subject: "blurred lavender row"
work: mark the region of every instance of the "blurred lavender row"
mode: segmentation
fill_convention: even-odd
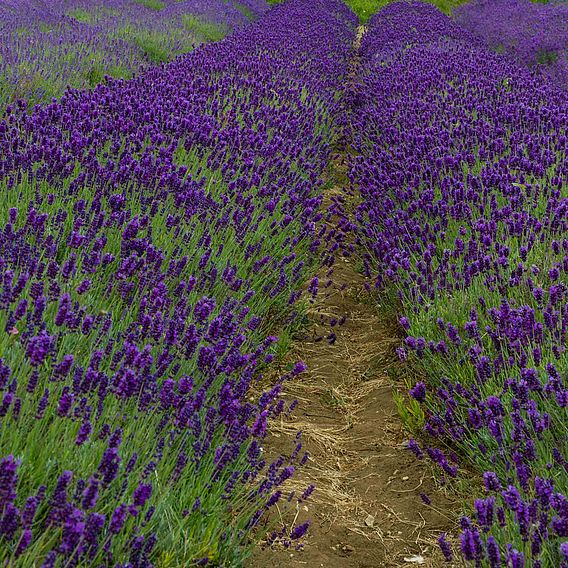
[[[230,31],[256,18],[268,8],[265,0],[94,0],[52,0],[41,2],[34,0],[1,0],[0,8],[0,109],[9,102],[22,98],[34,103],[60,96],[68,85],[77,88],[92,87],[101,81],[105,75],[128,78],[151,65],[173,59],[177,55],[190,51],[200,42],[221,39]]]
[[[562,0],[552,0],[548,2],[533,2],[529,0],[473,0],[454,10],[455,18],[463,27],[484,38],[491,47],[497,51],[506,53],[512,56],[519,62],[541,72],[559,86],[568,90],[568,4]]]

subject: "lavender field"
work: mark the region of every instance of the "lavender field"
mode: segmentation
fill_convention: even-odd
[[[267,7],[264,0],[182,0],[118,0],[114,1],[64,0],[3,0],[0,4],[0,107],[23,98],[30,103],[49,103],[53,97],[59,98],[68,86],[79,88],[93,87],[107,76],[128,79],[155,64],[168,61],[181,54],[189,52],[202,42],[221,39],[229,32],[263,13]]]
[[[568,14],[566,3],[522,0],[422,1],[260,0],[0,0],[0,523],[0,561],[5,567],[368,566],[444,566],[568,568]],[[383,430],[372,421],[390,405],[394,409]],[[419,513],[425,537],[408,530]],[[359,458],[366,468],[344,474]],[[352,361],[341,373],[333,360]]]

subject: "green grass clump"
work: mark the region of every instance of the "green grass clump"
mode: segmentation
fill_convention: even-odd
[[[166,5],[163,1],[159,0],[135,0],[137,3],[142,5],[150,9],[158,11],[164,9]]]
[[[454,9],[459,6],[465,2],[465,0],[427,0],[432,4],[438,8],[438,9],[447,14],[450,15],[453,10]]]
[[[237,1],[233,1],[233,3],[234,7],[242,13],[248,20],[252,20],[254,19],[254,15],[252,11],[246,6]]]
[[[101,58],[95,58],[83,73],[86,85],[92,88],[103,81],[104,77],[107,75],[114,78],[121,78],[128,79],[132,77],[132,72],[125,66],[119,64],[112,66],[105,65]]]
[[[557,61],[558,57],[558,53],[551,50],[547,50],[543,49],[538,52],[537,59],[537,63],[540,65],[553,65]]]
[[[369,19],[373,15],[379,10],[393,1],[394,0],[345,0],[347,5],[351,8],[360,19],[364,25]],[[449,15],[454,8],[464,3],[464,0],[426,0],[443,12]],[[269,3],[277,3],[274,1],[269,1]]]
[[[360,19],[361,23],[365,24],[373,14],[374,14],[381,8],[388,4],[391,0],[347,0],[346,2]]]
[[[76,8],[68,12],[66,15],[80,22],[85,23],[91,23],[93,18],[92,14],[85,10],[80,8]]]
[[[41,33],[48,33],[54,30],[53,26],[48,23],[42,22],[41,22],[39,26],[39,29]]]
[[[149,59],[156,63],[164,62],[169,59],[169,50],[161,43],[159,34],[158,34],[147,31],[140,31],[132,37],[133,42],[145,52]]]
[[[171,57],[171,53],[168,47],[166,39],[161,33],[144,29],[137,29],[131,26],[125,26],[118,32],[117,36],[123,39],[138,46],[152,62],[157,63],[168,61]]]
[[[184,14],[182,17],[184,27],[189,31],[202,37],[207,41],[218,41],[222,39],[227,35],[228,31],[227,27],[213,22],[206,21],[199,17],[192,14]]]

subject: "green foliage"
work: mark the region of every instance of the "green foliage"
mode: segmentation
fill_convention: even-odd
[[[21,64],[18,67],[18,81],[14,84],[0,78],[0,92],[1,100],[15,101],[20,99],[24,99],[32,106],[45,100],[49,100],[54,94],[58,86],[56,77],[47,78],[42,74],[36,71],[31,70],[27,65]]]
[[[545,50],[540,50],[537,56],[537,63],[540,65],[552,65],[557,61],[558,55],[557,51]]]
[[[419,358],[410,353],[405,372],[417,374],[413,380],[396,380],[403,394],[422,377],[426,377],[430,393],[446,388],[445,377],[468,388],[474,385],[479,389],[481,401],[498,394],[505,409],[502,427],[504,440],[514,440],[516,426],[512,418],[515,408],[514,395],[503,388],[509,377],[520,377],[525,366],[511,355],[515,353],[503,343],[494,341],[490,333],[483,333],[480,340],[461,337],[461,342],[452,344],[449,355],[443,356],[429,349]],[[437,323],[438,318],[457,327],[461,332],[471,317],[471,309],[479,307],[479,298],[483,298],[488,307],[498,307],[503,303],[502,291],[488,286],[485,275],[477,275],[467,287],[456,287],[453,292],[439,290],[426,306],[417,308],[415,299],[407,288],[399,288],[401,308],[398,313],[411,314],[408,336],[436,342],[449,340],[447,334]],[[455,423],[466,426],[459,440],[453,439],[452,447],[459,455],[473,458],[470,465],[478,471],[494,470],[501,479],[507,479],[509,462],[505,459],[495,460],[493,456],[510,452],[509,448],[502,449],[486,428],[467,428],[469,402],[456,395]],[[497,227],[496,241],[508,248],[510,266],[538,266],[539,270],[532,278],[535,288],[548,289],[550,285],[549,272],[556,260],[551,253],[552,233],[535,243],[525,257],[521,254],[521,238],[511,235],[505,222],[500,222]],[[538,412],[547,414],[554,425],[536,436],[532,429],[531,434],[537,441],[537,458],[530,463],[534,474],[544,477],[550,474],[549,464],[553,462],[552,448],[565,448],[565,409],[535,396]],[[510,356],[508,365],[481,384],[475,366],[470,362],[471,351],[479,342],[483,348],[482,353],[491,361]],[[517,286],[509,288],[507,299],[511,306],[526,306],[542,327],[546,328],[542,309],[528,286]],[[401,417],[410,430],[419,431],[424,420],[421,407],[406,395],[397,393],[394,398]],[[449,250],[460,235],[461,219],[448,219],[447,230],[440,234],[435,244],[437,251]],[[526,368],[546,367],[548,361],[561,369],[568,369],[568,357],[566,353],[554,354],[543,349],[542,362],[538,363],[532,354],[527,353]],[[544,193],[531,201],[531,213],[535,219],[544,219],[549,202],[548,196]],[[427,399],[425,408],[435,416],[445,416],[446,402],[433,393]],[[492,329],[496,326],[490,310],[480,310],[477,316],[477,325],[480,330]],[[509,528],[492,534],[504,548],[511,535],[518,535],[518,529]],[[543,566],[558,566],[556,551],[548,544],[543,557]],[[556,490],[564,495],[568,487],[568,477],[556,476]],[[539,177],[527,179],[527,185],[515,184],[521,197],[525,198],[529,185],[538,183]],[[478,176],[483,164],[479,158],[472,168],[464,167],[464,180],[471,172]],[[496,207],[506,207],[509,199],[495,192]],[[553,177],[560,166],[559,163],[550,165],[546,176]],[[519,550],[523,550],[524,542],[519,539],[511,544]],[[457,271],[462,273],[464,259],[457,261]],[[393,297],[393,290],[386,289],[387,300]],[[434,273],[438,268],[438,256],[432,266]],[[565,195],[568,187],[565,183],[560,190]],[[484,445],[488,452],[482,454],[478,449]],[[508,79],[503,79],[503,87],[508,89]],[[412,263],[420,262],[421,256],[415,256]],[[439,188],[433,187],[439,199]]]
[[[254,19],[254,15],[252,11],[245,5],[235,0],[233,2],[234,7],[242,13],[248,20],[252,20]]]
[[[90,87],[93,87],[102,81],[105,73],[104,67],[100,64],[94,63],[88,69],[85,73],[85,79],[87,83]]]
[[[76,8],[68,12],[67,15],[72,18],[80,22],[85,23],[91,23],[93,19],[93,15],[89,12],[85,10],[80,8]]]
[[[101,58],[94,58],[84,73],[85,84],[92,88],[103,81],[103,78],[107,75],[116,78],[121,78],[128,79],[132,77],[132,73],[126,66],[116,65],[109,67],[104,64]]]
[[[374,14],[381,8],[388,4],[391,0],[347,0],[346,2],[355,13],[360,19],[363,24],[367,22],[370,17]]]
[[[140,48],[152,62],[156,63],[165,62],[171,58],[171,53],[168,47],[166,40],[163,35],[158,32],[142,29],[137,29],[131,26],[127,26],[118,31],[118,36],[127,41],[134,44]]]
[[[166,5],[165,3],[160,0],[135,0],[137,3],[142,5],[150,9],[158,11],[164,9]]]
[[[416,435],[421,435],[425,420],[425,416],[420,404],[408,396],[403,392],[397,390],[393,392],[393,398],[399,414],[403,423],[408,430]],[[410,388],[413,384],[408,384],[407,387]]]
[[[183,479],[172,486],[171,475],[179,450],[177,443],[164,449],[169,454],[153,472],[156,511],[149,522],[148,530],[158,535],[158,566],[190,566],[193,559],[208,556],[213,566],[244,566],[244,556],[249,552],[240,546],[247,523],[258,508],[258,501],[250,500],[249,487],[243,485],[231,500],[232,510],[228,511],[222,495],[229,480],[230,470],[221,481],[209,486],[214,464],[202,464],[200,471],[187,469]],[[32,412],[24,413],[26,421],[18,426],[25,435],[15,437],[9,428],[0,428],[0,444],[6,454],[13,454],[26,463],[34,463],[35,476],[21,477],[19,488],[24,494],[33,492],[39,483],[51,486],[63,466],[71,468],[78,478],[87,478],[101,458],[106,446],[103,440],[95,439],[80,449],[75,444],[79,422],[58,421],[54,408],[49,407],[47,420],[34,420]],[[97,421],[122,428],[124,441],[121,447],[125,456],[136,452],[140,457],[133,474],[116,480],[115,486],[125,482],[123,492],[101,494],[106,510],[113,511],[124,494],[131,497],[145,464],[155,454],[161,418],[160,414],[141,412],[135,399],[130,403],[109,399]],[[237,277],[247,281],[256,293],[249,304],[252,313],[275,323],[290,315],[288,303],[290,288],[286,287],[275,298],[262,292],[267,282],[279,276],[254,269],[255,257],[246,255],[246,244],[240,243],[233,226],[212,235],[211,247],[224,251],[217,256],[219,264],[233,264],[238,269]],[[55,195],[52,203],[43,203],[43,209],[53,220],[58,212],[65,211],[70,215],[76,202],[65,197],[70,182],[80,171],[79,165],[61,188],[25,175],[11,188],[7,179],[0,180],[0,190],[5,197],[4,206],[0,211],[0,224],[7,224],[9,208],[15,206],[26,209],[37,195]],[[115,286],[109,293],[105,279],[113,272],[110,267],[81,298],[93,313],[111,318],[113,336],[120,337],[136,322],[141,296],[136,287],[128,303]],[[168,228],[168,215],[178,214],[173,198],[169,198],[147,229],[157,247],[164,253],[164,262],[170,262],[181,240],[194,253],[184,270],[186,275],[196,272],[204,249],[200,243],[208,227],[205,222],[186,227],[177,238],[172,238],[172,227]],[[279,206],[272,217],[261,219],[262,208],[257,207],[253,224],[257,224],[256,234],[249,237],[262,243],[259,255],[270,254],[281,260],[289,250],[285,243],[300,231],[299,221],[295,219],[279,232],[270,231],[272,220],[284,218],[285,212]],[[228,193],[221,171],[208,169],[207,159],[181,141],[175,156],[176,164],[187,166],[189,173],[201,172],[208,181],[207,189],[213,197]],[[98,337],[96,333],[84,335],[79,330],[67,334],[59,348],[58,357],[73,352],[77,364],[87,367],[92,353],[97,347]],[[25,353],[25,347],[14,335],[4,334],[0,338],[0,355],[10,367],[19,369],[22,376],[30,376],[33,371]],[[121,188],[130,197],[132,215],[142,214],[141,198],[148,189],[129,186]],[[221,306],[225,298],[239,295],[219,278],[209,291]],[[35,408],[46,386],[49,375],[43,367],[36,398],[24,397],[25,381],[18,385],[18,393]],[[118,226],[108,231],[108,252],[119,257],[123,230]],[[207,515],[206,522],[196,524],[192,515],[184,515],[183,511],[190,508],[198,496]],[[295,320],[274,349],[277,356],[284,354],[300,321]],[[66,284],[65,292],[78,299],[76,290],[83,277],[80,266]],[[175,375],[200,377],[194,360],[184,360]],[[32,566],[43,545],[40,540],[21,559],[21,566]],[[64,259],[67,239],[74,227],[70,223],[65,225],[57,256]],[[55,334],[58,330],[53,323],[57,306],[50,304],[47,331]],[[58,399],[62,393],[63,383],[49,383],[51,397]],[[83,190],[81,198],[92,204],[97,192],[95,188]],[[124,542],[115,538],[110,551],[118,558]],[[308,245],[299,243],[297,254],[308,259]],[[245,445],[239,458],[243,471],[248,460]],[[314,266],[308,262],[300,274],[305,279]],[[211,448],[223,444],[220,432],[211,442]],[[187,301],[196,302],[202,293],[195,289]],[[254,345],[267,330],[258,330],[251,340]],[[328,123],[321,121],[322,135],[329,138]],[[156,344],[152,355],[156,358],[165,345]],[[97,565],[103,562],[102,550],[90,565]],[[7,323],[6,314],[0,314],[0,326],[4,329]],[[101,163],[109,148],[107,144],[100,149]],[[214,398],[219,385],[213,384],[208,392]],[[110,373],[109,360],[102,364],[101,371]],[[237,100],[243,100],[251,95],[243,90]],[[291,163],[300,173],[303,167],[298,163]],[[0,547],[0,560],[6,551]],[[124,535],[131,533],[127,526]]]
[[[133,36],[132,40],[137,45],[145,52],[152,61],[158,63],[167,61],[169,58],[169,52],[160,40],[161,36],[158,34],[147,31],[141,31]]]
[[[450,15],[453,9],[457,7],[465,2],[465,0],[428,0],[431,4],[435,5],[438,9],[447,14]]]
[[[48,23],[43,22],[39,24],[39,29],[41,33],[48,33],[54,30],[53,26]]]
[[[19,99],[27,100],[30,106],[50,100],[61,95],[67,85],[76,88],[92,88],[101,82],[106,75],[116,78],[131,79],[133,72],[131,62],[117,58],[113,64],[103,54],[96,51],[83,58],[76,49],[67,49],[63,55],[54,53],[66,67],[76,69],[76,73],[69,76],[56,72],[46,74],[41,70],[36,70],[32,65],[25,62],[19,65],[17,71],[17,82],[11,82],[8,75],[0,77],[0,106]],[[196,40],[215,41],[223,38],[229,32],[226,27],[185,14],[181,23],[171,27],[165,32],[154,31],[128,24],[112,32],[112,37],[125,41],[138,47],[150,62],[159,63],[168,61],[180,54],[193,50]],[[116,12],[104,9],[91,11],[77,9],[67,12],[68,16],[83,23],[96,23],[103,15],[118,16]],[[43,23],[40,27],[44,33],[53,33],[53,28]],[[14,33],[26,34],[27,30],[23,29]],[[246,6],[244,12],[246,16]]]
[[[345,0],[347,4],[356,14],[360,19],[363,24],[367,22],[370,17],[383,7],[395,0]],[[446,14],[450,14],[453,9],[463,3],[464,3],[464,0],[425,0],[432,4]]]
[[[199,17],[192,14],[184,14],[182,17],[183,25],[187,30],[200,36],[207,41],[218,41],[224,38],[228,31],[226,26],[212,22],[206,21]]]

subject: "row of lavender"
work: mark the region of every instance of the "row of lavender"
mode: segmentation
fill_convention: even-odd
[[[0,7],[0,108],[21,97],[34,102],[49,102],[52,97],[59,97],[68,85],[76,88],[93,87],[106,75],[128,78],[158,62],[171,60],[179,54],[191,51],[195,45],[207,40],[221,39],[230,30],[238,27],[266,11],[267,5],[264,0],[114,0],[110,1],[72,0],[52,0],[40,3],[32,0],[2,0]]]
[[[432,444],[425,451],[439,465],[446,480],[457,476],[463,457],[483,472],[484,487],[471,507],[472,513],[462,519],[461,554],[478,566],[547,567],[568,565],[568,355],[566,347],[568,320],[568,95],[503,57],[494,54],[457,24],[427,4],[398,2],[383,9],[372,20],[362,46],[362,72],[351,96],[354,106],[351,121],[354,155],[350,178],[362,201],[355,215],[359,242],[365,249],[365,271],[393,291],[407,337],[398,354],[415,362],[428,379],[412,386],[406,414],[419,421]],[[441,543],[448,558],[453,554],[443,537]],[[420,458],[424,451],[413,441],[411,446]]]
[[[241,565],[254,529],[272,505],[295,498],[278,489],[306,459],[300,440],[287,456],[267,465],[261,447],[269,418],[287,410],[279,398],[280,384],[256,398],[250,389],[260,369],[273,358],[277,340],[269,334],[274,323],[293,320],[300,287],[308,272],[308,251],[317,249],[321,175],[328,161],[338,89],[346,70],[356,21],[340,0],[291,0],[221,42],[211,44],[128,81],[111,79],[91,91],[67,91],[59,101],[29,110],[23,101],[9,106],[0,128],[0,341],[0,564],[13,566],[188,566],[196,564]],[[294,539],[306,532],[303,524],[284,537]],[[281,381],[304,370],[299,362]]]
[[[541,72],[560,87],[568,89],[568,4],[562,0],[551,0],[547,2],[531,0],[471,0],[454,12],[457,21],[467,29],[484,38],[491,47],[499,52],[507,53],[521,63]]]

